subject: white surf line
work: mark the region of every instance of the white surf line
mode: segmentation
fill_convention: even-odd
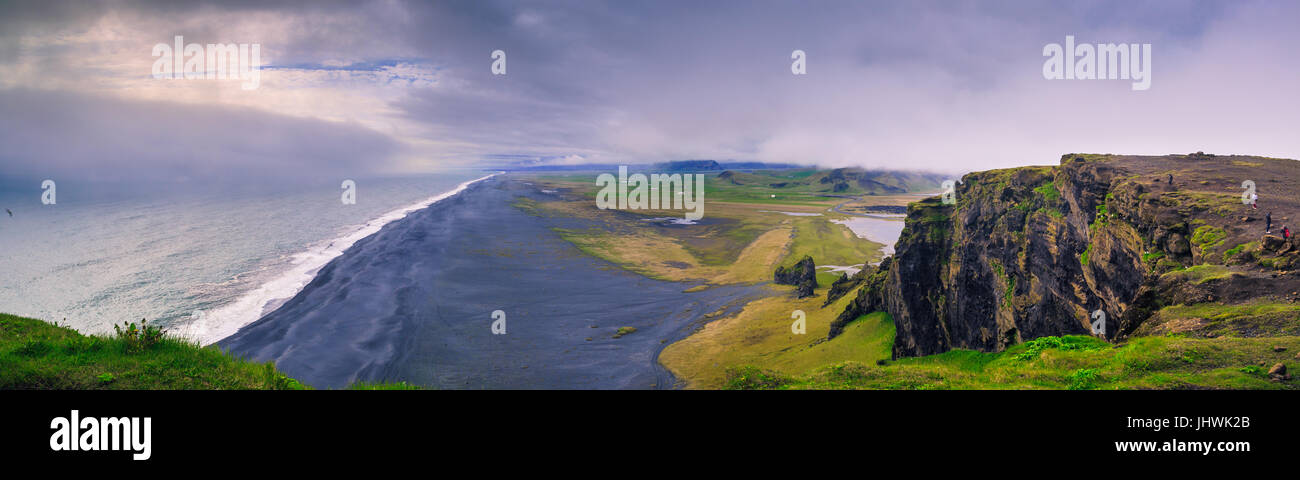
[[[314,278],[319,270],[358,241],[376,233],[386,224],[405,217],[411,212],[425,208],[464,191],[469,186],[505,172],[497,172],[480,178],[463,182],[453,189],[411,205],[391,211],[358,227],[341,237],[321,242],[305,251],[293,255],[289,269],[258,287],[243,294],[235,301],[194,318],[180,329],[179,335],[198,341],[201,345],[209,345],[236,333],[241,328],[259,319],[268,312],[265,308],[274,302],[286,301],[296,295]]]

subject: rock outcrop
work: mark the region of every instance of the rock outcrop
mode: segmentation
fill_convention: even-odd
[[[810,256],[806,256],[790,267],[779,267],[775,270],[774,277],[774,282],[780,284],[793,285],[797,287],[796,294],[798,298],[803,298],[812,296],[817,285],[815,265],[813,260]]]
[[[1243,179],[1256,182],[1275,219],[1300,215],[1294,194],[1300,191],[1300,162],[1256,157],[1193,155],[1146,157],[1074,154],[1063,156],[1059,166],[1029,167],[972,173],[964,176],[951,205],[933,197],[910,205],[894,258],[867,274],[855,299],[832,325],[831,337],[859,315],[881,310],[891,313],[896,327],[894,357],[935,354],[955,348],[997,352],[1013,344],[1048,335],[1090,334],[1104,317],[1104,337],[1111,339],[1130,335],[1177,296],[1186,301],[1243,302],[1284,295],[1300,286],[1300,278],[1290,272],[1299,256],[1291,241],[1263,237],[1262,212],[1240,202]]]
[[[827,297],[822,306],[824,307],[834,302],[846,294],[855,290],[863,281],[869,271],[868,269],[863,269],[851,276],[843,273],[840,278],[833,282],[827,293]]]
[[[885,283],[892,264],[893,257],[887,257],[877,266],[867,266],[854,277],[861,277],[860,283],[864,286],[858,292],[855,298],[835,320],[831,323],[828,338],[833,338],[841,333],[846,325],[861,316],[871,312],[884,310]]]

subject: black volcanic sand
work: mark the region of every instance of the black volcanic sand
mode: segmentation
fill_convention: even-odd
[[[381,231],[360,241],[330,263],[299,294],[274,311],[217,344],[231,352],[258,361],[273,360],[281,371],[316,388],[340,388],[357,381],[401,381],[434,388],[621,389],[673,388],[676,380],[656,361],[660,351],[706,321],[702,315],[725,308],[732,312],[765,290],[757,286],[730,286],[683,293],[692,285],[648,279],[586,255],[553,232],[550,228],[589,228],[585,220],[532,216],[511,205],[520,196],[542,200],[554,198],[525,183],[497,176],[469,187],[466,191],[385,226]],[[493,310],[506,312],[507,334],[492,335]],[[638,330],[615,340],[612,336],[624,325]]]

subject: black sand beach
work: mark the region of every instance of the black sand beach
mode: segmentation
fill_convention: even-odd
[[[359,381],[401,381],[434,388],[463,389],[497,388],[622,389],[673,388],[675,380],[656,360],[663,347],[689,334],[707,314],[724,307],[738,309],[742,299],[760,294],[760,287],[721,287],[683,294],[691,285],[648,279],[586,255],[556,235],[550,228],[585,228],[582,220],[532,216],[511,205],[517,197],[546,198],[538,188],[503,176],[480,182],[458,195],[392,223],[330,262],[307,287],[283,306],[217,344],[233,353],[259,361],[274,360],[280,370],[317,388],[337,388]],[[495,309],[506,312],[507,334],[493,336],[491,329]],[[635,327],[637,332],[613,339],[619,327]]]

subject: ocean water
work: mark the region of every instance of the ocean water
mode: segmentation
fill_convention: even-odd
[[[339,182],[206,192],[126,191],[58,184],[56,205],[41,204],[39,183],[24,193],[7,187],[0,198],[0,312],[56,321],[86,333],[111,333],[113,324],[144,319],[209,345],[265,315],[302,289],[322,266],[362,238],[378,231],[381,226],[449,195],[490,172],[463,170],[429,175],[356,180],[356,204],[344,205]]]

